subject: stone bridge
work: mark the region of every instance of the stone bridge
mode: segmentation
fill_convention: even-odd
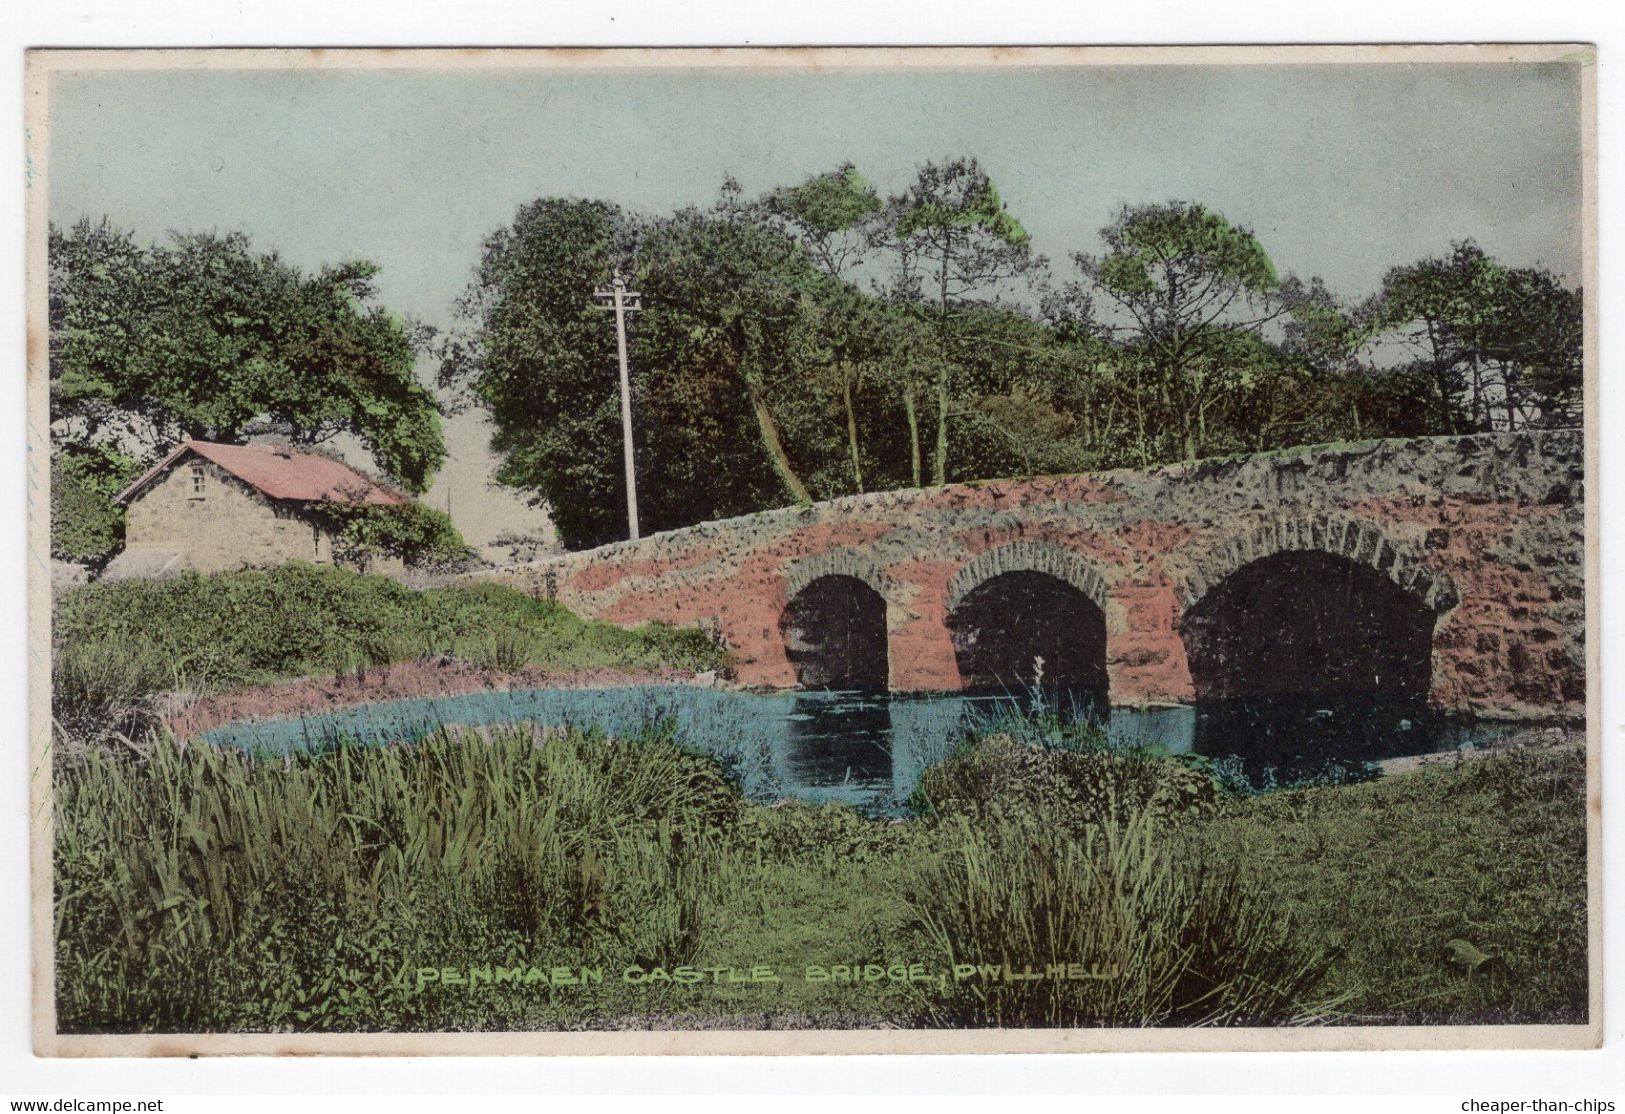
[[[894,691],[948,691],[987,685],[1023,686],[1042,668],[1045,680],[1104,689],[1113,704],[1179,703],[1260,694],[1377,691],[1424,698],[1449,711],[1515,718],[1582,713],[1585,695],[1583,444],[1576,430],[1327,445],[1162,467],[870,494],[710,523],[480,575],[565,604],[579,614],[630,626],[652,620],[709,630],[733,652],[740,683],[768,687],[888,687]]]

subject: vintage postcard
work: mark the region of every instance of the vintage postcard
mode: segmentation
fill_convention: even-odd
[[[46,1055],[905,1052],[1595,1046],[1601,1033],[1594,556],[1594,71],[1588,45],[1312,48],[34,51],[27,66],[36,1050]]]

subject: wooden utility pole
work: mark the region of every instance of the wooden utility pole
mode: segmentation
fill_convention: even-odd
[[[613,309],[616,323],[620,384],[620,402],[623,430],[623,448],[629,527],[629,537],[634,540],[640,537],[637,506],[631,414],[629,367],[625,321],[626,313],[641,309],[638,293],[627,291],[624,279],[616,273],[609,289],[597,288],[593,295],[603,303],[600,308]]]

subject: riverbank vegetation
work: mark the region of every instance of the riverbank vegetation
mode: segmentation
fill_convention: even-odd
[[[52,697],[59,745],[75,746],[115,739],[140,740],[159,722],[161,693],[172,703],[230,689],[304,677],[337,675],[396,662],[466,662],[505,672],[532,665],[558,670],[674,668],[697,671],[726,667],[725,654],[705,635],[655,624],[632,630],[580,619],[565,608],[499,585],[485,584],[413,590],[388,579],[331,567],[292,563],[268,570],[84,585],[61,594],[54,606]]]
[[[717,760],[687,752],[659,729],[636,741],[524,727],[476,732],[450,729],[415,746],[351,747],[258,761],[233,751],[165,742],[146,755],[98,749],[63,757],[55,767],[56,1001],[63,1031],[290,1031],[648,1027],[1300,1024],[1581,1021],[1586,1013],[1584,757],[1577,748],[1522,749],[1363,784],[1256,795],[1233,792],[1187,761],[1089,746],[1046,751],[1001,734],[978,739],[924,778],[911,820],[868,819],[840,806],[747,803]]]

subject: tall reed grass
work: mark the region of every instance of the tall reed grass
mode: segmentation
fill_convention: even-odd
[[[693,961],[705,938],[705,910],[722,873],[711,867],[742,803],[714,764],[666,743],[626,744],[582,734],[519,729],[443,734],[413,746],[362,749],[340,746],[327,753],[259,761],[228,750],[161,743],[145,758],[90,751],[58,768],[55,811],[58,1016],[67,1031],[147,1029],[411,1027],[426,1004],[395,976],[420,966],[546,956],[556,963],[675,964]]]
[[[1036,813],[1007,814],[990,823],[962,814],[944,817],[932,827],[936,847],[909,883],[908,898],[923,936],[945,967],[977,972],[951,981],[945,993],[929,990],[921,999],[923,1014],[934,1025],[1015,1027],[1277,1024],[1325,1020],[1335,1003],[1318,993],[1329,959],[1299,936],[1288,918],[1234,869],[1215,869],[1210,862],[1180,857],[1150,811],[1114,814],[1076,835]]]

